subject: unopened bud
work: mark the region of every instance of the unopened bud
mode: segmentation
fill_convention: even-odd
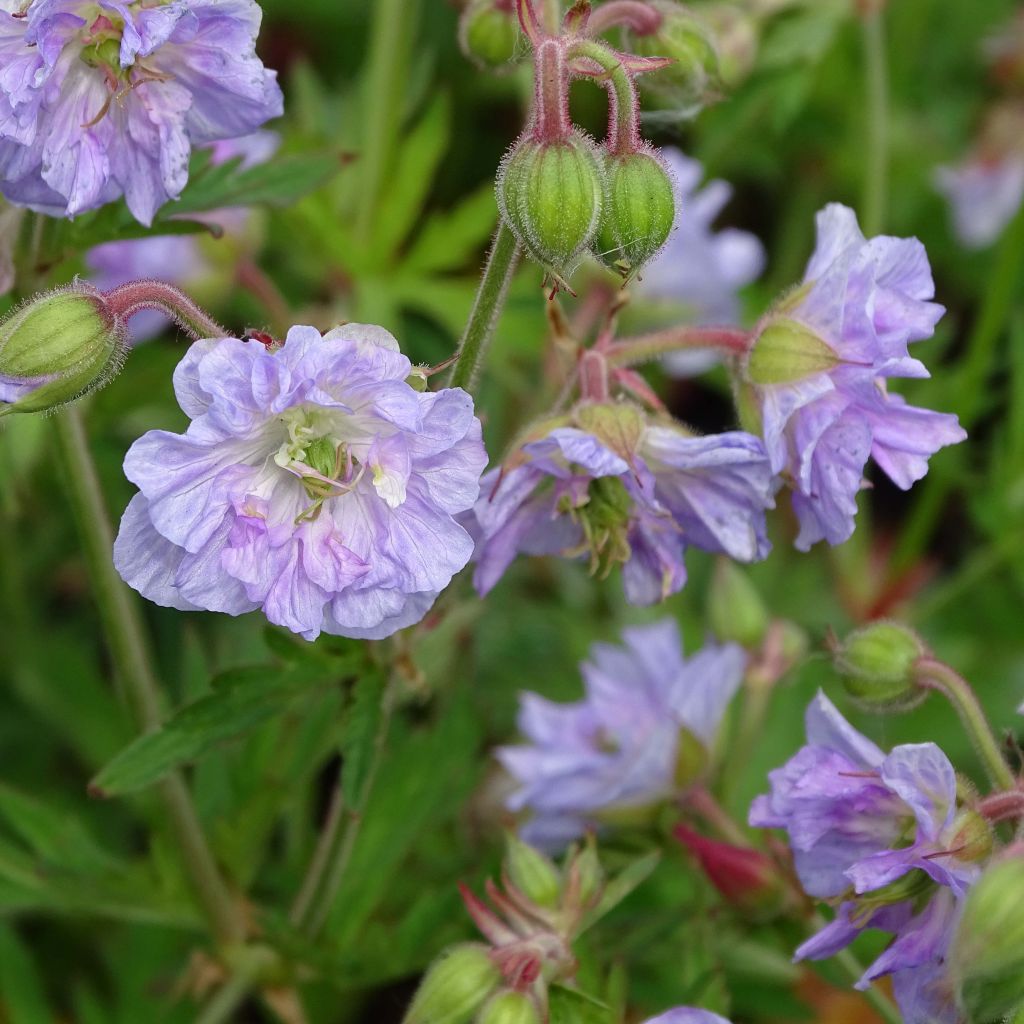
[[[493,996],[476,1018],[474,1024],[541,1024],[541,1019],[534,1000],[525,993],[509,990]]]
[[[971,1022],[1000,1021],[1024,1005],[1024,858],[1014,857],[991,866],[968,893],[950,951],[950,964],[958,1002]]]
[[[735,5],[726,3],[715,3],[703,6],[701,13],[706,22],[715,41],[720,77],[726,87],[733,88],[742,83],[753,69],[758,49],[758,27],[756,19],[748,12]]]
[[[913,631],[895,622],[877,621],[850,634],[834,654],[834,665],[843,678],[845,689],[865,709],[878,711],[903,710],[913,706],[923,698],[925,691],[915,686],[912,675],[913,664],[926,652],[923,643]]]
[[[662,16],[662,22],[657,31],[649,34],[630,34],[630,50],[640,56],[670,58],[673,64],[641,78],[642,84],[682,107],[686,113],[695,112],[706,103],[719,97],[721,89],[721,72],[718,52],[713,32],[707,22],[689,9],[671,0],[652,0],[651,4]]]
[[[76,283],[72,286],[36,296],[15,309],[0,325],[0,416],[10,413],[52,410],[104,385],[114,376],[122,363],[127,346],[125,326],[107,307],[102,295],[88,285]]]
[[[604,264],[627,279],[631,277],[662,248],[672,229],[675,218],[675,202],[673,184],[668,172],[659,159],[649,152],[634,152],[623,154],[611,154],[606,158],[605,167],[608,188],[599,230],[593,246],[595,254]]]
[[[469,1024],[501,982],[501,972],[493,961],[487,947],[475,944],[464,944],[448,950],[428,969],[403,1020],[403,1024]]]
[[[826,372],[838,365],[839,360],[834,350],[809,328],[793,320],[781,318],[772,321],[761,331],[750,350],[746,364],[746,377],[752,384],[762,386],[790,383],[817,374]]]
[[[599,900],[605,885],[604,871],[600,863],[595,842],[589,836],[587,842],[572,854],[566,870],[568,881],[566,892],[572,892],[579,907],[586,908],[596,904]]]
[[[755,849],[738,846],[706,838],[684,825],[675,828],[675,836],[696,858],[708,879],[727,902],[751,915],[770,916],[781,910],[786,900],[785,886],[779,871],[769,857]]]
[[[760,595],[744,571],[728,558],[720,558],[716,566],[709,594],[709,616],[711,627],[718,639],[722,641],[733,641],[748,649],[758,648],[764,639],[769,622],[769,616]]]
[[[464,54],[480,67],[494,71],[505,68],[514,57],[519,43],[519,27],[512,3],[507,0],[471,0],[462,13],[459,24],[459,41]]]
[[[496,186],[498,204],[505,221],[529,255],[559,277],[570,272],[576,260],[592,241],[599,226],[605,195],[605,181],[600,159],[592,142],[580,133],[576,133],[558,142],[543,142],[527,137],[517,143],[503,162]]]
[[[964,809],[955,818],[947,844],[952,855],[959,861],[970,863],[986,860],[993,851],[994,836],[991,824],[978,812],[970,809]]]
[[[562,888],[562,880],[560,872],[552,861],[542,853],[510,833],[507,838],[507,849],[505,861],[505,868],[509,881],[535,904],[541,907],[553,908],[557,906]]]

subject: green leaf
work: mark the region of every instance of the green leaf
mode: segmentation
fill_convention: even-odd
[[[7,925],[0,924],[0,1015],[7,1024],[46,1024],[57,1019],[47,1002],[41,979],[28,949],[21,941],[14,929]]]
[[[382,702],[385,696],[386,683],[381,672],[371,672],[356,683],[353,689],[352,702],[348,710],[341,743],[342,761],[341,782],[346,805],[357,810],[362,809],[365,798],[365,789],[370,767],[374,758],[374,749],[379,741],[382,716]]]
[[[290,667],[264,666],[229,671],[214,681],[214,692],[180,710],[161,728],[138,738],[106,765],[90,784],[90,792],[100,796],[112,796],[134,791],[154,783],[179,766],[196,760],[218,744],[239,737],[281,711],[289,701],[310,693],[313,688],[335,681],[344,674],[339,668],[313,664]]]
[[[493,183],[488,182],[450,211],[434,214],[429,218],[403,261],[403,271],[452,271],[465,267],[475,256],[479,256],[495,229],[498,215]]]
[[[4,784],[0,784],[0,817],[6,820],[11,830],[47,864],[85,874],[118,871],[122,865],[102,849],[81,821],[69,814],[66,810],[51,808],[37,799]]]
[[[608,913],[628,896],[650,876],[657,866],[661,858],[661,850],[655,850],[633,861],[610,881],[606,885],[600,901],[596,907],[585,915],[580,928],[581,932],[587,929]]]
[[[549,1024],[614,1024],[610,1008],[604,1003],[577,990],[554,984],[549,991]]]

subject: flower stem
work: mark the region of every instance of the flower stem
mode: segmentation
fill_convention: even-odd
[[[665,19],[660,11],[643,0],[609,0],[594,11],[588,23],[588,32],[592,35],[600,35],[612,28],[619,26],[626,26],[639,35],[650,35],[657,31]]]
[[[866,144],[867,148],[863,203],[862,207],[863,229],[867,237],[878,234],[884,226],[887,206],[889,147],[888,73],[883,11],[881,6],[863,13],[862,24],[865,64],[868,126]]]
[[[113,541],[108,512],[78,409],[71,407],[53,418],[54,430],[73,511],[82,537],[95,599],[112,658],[123,685],[132,712],[142,731],[158,729],[162,720],[159,685],[152,667],[139,610],[130,592],[117,573],[111,560]],[[181,774],[173,773],[158,786],[188,879],[218,943],[237,944],[245,940],[245,925],[204,836],[196,810]]]
[[[1017,782],[1005,760],[977,697],[969,683],[949,666],[934,658],[925,657],[917,660],[912,669],[915,683],[922,688],[939,692],[949,701],[957,712],[966,731],[971,739],[991,781],[1001,790],[1013,790],[1017,788]]]
[[[862,993],[881,1017],[889,1024],[903,1024],[903,1017],[891,1001],[873,985]],[[834,959],[852,983],[856,983],[863,976],[865,969],[851,949],[845,948],[835,955]],[[815,915],[813,922],[815,930],[825,926],[826,922],[819,915]]]
[[[635,152],[640,143],[639,116],[639,106],[635,85],[631,76],[623,66],[618,55],[600,42],[593,40],[580,40],[570,48],[570,57],[583,57],[598,65],[604,72],[603,78],[609,97],[608,149],[611,153],[622,154]]]
[[[170,318],[195,340],[203,338],[224,338],[230,336],[230,332],[215,321],[188,296],[177,288],[162,281],[146,279],[126,283],[104,293],[103,297],[111,312],[126,321],[141,310],[155,310]]]
[[[691,349],[714,348],[736,355],[744,354],[750,346],[751,333],[738,329],[705,327],[677,327],[619,341],[610,345],[605,353],[610,365],[617,367],[636,365],[676,351]]]
[[[461,341],[456,361],[449,380],[449,386],[462,388],[472,392],[478,376],[486,349],[495,331],[519,258],[520,248],[512,231],[501,221],[496,232],[470,316]]]

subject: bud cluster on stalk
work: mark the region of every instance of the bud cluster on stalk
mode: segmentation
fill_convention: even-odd
[[[466,908],[488,943],[463,943],[444,952],[426,972],[402,1024],[540,1024],[548,1018],[548,989],[551,984],[573,978],[576,965],[570,946],[598,907],[604,888],[604,877],[592,842],[569,850],[561,867],[539,851],[510,834],[500,887],[488,880],[485,901],[464,886],[460,887]]]
[[[636,77],[667,65],[662,57],[638,57],[616,50],[589,34],[590,6],[578,4],[568,16],[559,34],[553,35],[524,18],[534,56],[534,103],[529,125],[502,162],[495,191],[503,220],[528,255],[543,266],[556,287],[568,287],[567,280],[587,252],[628,280],[665,245],[676,216],[674,184],[661,157],[640,138]],[[610,112],[608,137],[601,147],[572,123],[569,108],[569,82],[574,77],[591,77],[608,87]],[[474,13],[471,20],[475,26],[483,15]]]

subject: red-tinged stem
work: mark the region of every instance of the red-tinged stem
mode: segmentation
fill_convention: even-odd
[[[549,143],[563,141],[572,134],[572,126],[569,114],[568,90],[569,82],[564,45],[558,39],[548,38],[538,43],[535,50],[535,94],[532,133],[536,141]]]
[[[676,351],[706,348],[719,349],[733,355],[742,355],[748,351],[752,336],[749,332],[740,329],[707,327],[678,327],[619,341],[610,346],[606,353],[610,366],[621,367],[639,364]]]
[[[1018,790],[995,793],[983,799],[978,805],[978,810],[989,822],[998,822],[1014,818],[1024,818],[1024,791]]]
[[[104,299],[110,311],[125,321],[142,310],[149,309],[158,311],[170,318],[194,339],[230,337],[230,333],[207,314],[188,296],[173,286],[161,281],[145,279],[124,284],[104,293]]]
[[[601,354],[592,350],[586,350],[581,355],[579,365],[579,378],[580,394],[583,399],[595,402],[607,402],[610,394],[607,362]]]
[[[664,20],[662,12],[642,0],[611,0],[595,10],[589,19],[588,32],[592,35],[599,35],[615,27],[622,26],[627,27],[639,35],[650,35],[659,30]]]
[[[596,40],[581,40],[570,46],[569,58],[584,58],[601,68],[601,78],[608,93],[609,107],[608,148],[611,153],[622,154],[635,152],[641,143],[639,124],[639,103],[633,77],[625,67],[619,54]]]
[[[536,9],[535,0],[517,0],[516,8],[520,24],[524,33],[534,46],[544,37],[545,33]]]

